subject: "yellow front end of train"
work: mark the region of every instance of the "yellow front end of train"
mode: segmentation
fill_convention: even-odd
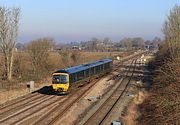
[[[67,93],[69,88],[69,75],[66,73],[53,73],[52,85],[53,89],[54,90],[59,93]]]

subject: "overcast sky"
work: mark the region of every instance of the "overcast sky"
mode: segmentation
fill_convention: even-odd
[[[35,39],[43,37],[49,37],[53,38],[58,42],[68,42],[75,41],[88,40],[94,37],[102,39],[107,36],[116,42],[124,37],[142,37],[145,39],[152,39],[156,36],[163,38],[163,35],[161,31],[162,26],[171,8],[173,8],[175,4],[180,5],[180,0],[0,0],[0,5],[10,7],[20,7],[21,9],[20,30],[18,40],[18,42],[28,42]]]

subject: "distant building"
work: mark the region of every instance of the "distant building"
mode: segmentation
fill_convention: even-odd
[[[81,47],[77,46],[72,46],[72,50],[81,50]]]

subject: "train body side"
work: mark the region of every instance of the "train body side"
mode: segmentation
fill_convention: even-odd
[[[52,85],[54,90],[56,91],[60,90],[59,91],[63,90],[64,91],[68,91],[69,86],[72,84],[74,84],[81,81],[90,79],[90,78],[98,76],[102,74],[104,74],[111,71],[112,65],[112,59],[106,59],[102,60],[90,63],[77,66],[72,67],[65,69],[59,70],[54,73],[53,74],[53,78],[54,80],[54,76],[58,76],[58,74],[63,74],[67,76],[66,84],[61,85],[61,83],[53,84]]]

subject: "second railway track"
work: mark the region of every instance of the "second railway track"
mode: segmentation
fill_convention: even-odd
[[[129,69],[126,73],[125,78],[123,78],[123,79],[119,85],[109,97],[93,114],[82,124],[86,125],[102,125],[100,124],[104,125],[105,124],[108,117],[111,113],[113,109],[116,105],[116,104],[120,99],[127,89],[128,86],[133,75],[133,74],[135,67],[136,60],[133,61],[135,62],[130,65],[133,65],[133,70],[129,77],[128,75],[130,70],[130,67]]]

